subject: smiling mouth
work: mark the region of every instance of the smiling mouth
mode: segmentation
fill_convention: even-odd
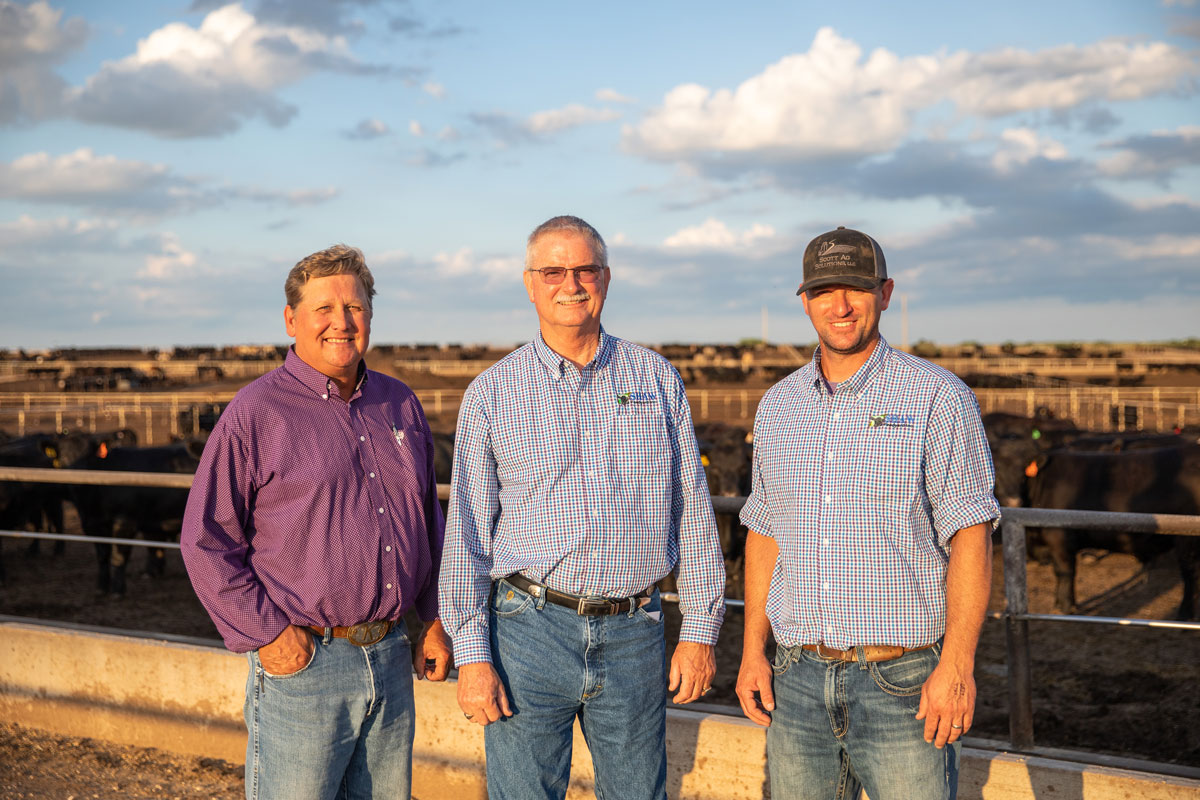
[[[589,294],[586,292],[581,292],[574,295],[557,297],[555,300],[556,304],[565,305],[571,305],[585,302],[591,299]]]
[[[353,340],[350,338],[338,338],[328,337],[324,340],[328,343],[339,344],[344,344],[351,343]]]

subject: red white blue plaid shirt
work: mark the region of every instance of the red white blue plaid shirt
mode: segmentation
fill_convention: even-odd
[[[439,587],[441,617],[453,640],[456,664],[490,661],[488,599],[493,580],[518,571],[559,591],[612,598],[629,597],[646,589],[678,566],[683,640],[714,644],[723,618],[725,570],[687,398],[679,373],[659,354],[602,332],[595,358],[580,371],[551,350],[539,336],[480,375],[466,391],[458,420],[445,548]]]
[[[764,396],[756,415],[751,495],[741,513],[741,522],[753,531],[773,538],[780,549],[765,608],[777,641],[786,646],[819,643],[838,648],[876,644],[918,646],[936,641],[945,633],[945,579],[951,537],[959,530],[999,518],[991,458],[974,395],[957,377],[940,367],[892,348],[881,338],[867,362],[831,395],[820,379],[819,351],[811,362],[776,385]]]

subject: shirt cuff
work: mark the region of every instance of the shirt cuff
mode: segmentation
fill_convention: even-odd
[[[477,621],[466,621],[456,632],[451,635],[452,641],[454,662],[456,666],[473,663],[492,663],[492,656],[490,646],[490,635],[487,625]]]
[[[722,602],[720,613],[713,615],[701,613],[691,613],[683,615],[679,636],[679,641],[687,641],[712,646],[716,645],[723,618],[724,605]]]

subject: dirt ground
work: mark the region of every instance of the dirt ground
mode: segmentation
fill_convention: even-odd
[[[1037,745],[1082,750],[1200,767],[1200,691],[1200,632],[1036,621],[1032,625],[1034,730]],[[0,798],[100,798],[241,797],[241,768],[220,762],[44,734],[0,723]],[[166,576],[154,579],[139,576],[146,554],[135,552],[129,595],[123,599],[94,593],[95,557],[91,545],[69,543],[63,556],[54,556],[45,542],[36,557],[25,554],[26,542],[6,540],[3,547],[10,580],[0,592],[0,614],[218,639],[214,628],[190,588],[177,550],[169,552]],[[1112,554],[1081,565],[1078,595],[1088,615],[1172,619],[1182,594],[1177,570],[1168,556],[1143,569],[1131,556]],[[1000,620],[986,621],[977,658],[978,697],[975,724],[968,737],[1006,741],[1008,732],[1004,629]],[[718,675],[709,702],[737,706],[733,692],[740,655],[742,618],[740,608],[729,609],[718,650]],[[1053,576],[1048,566],[1027,565],[1031,611],[1050,613],[1053,597]],[[1003,608],[1003,574],[997,547],[991,607],[996,612]],[[669,616],[668,637],[672,641],[679,622]]]

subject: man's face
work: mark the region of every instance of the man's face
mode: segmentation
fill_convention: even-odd
[[[299,303],[295,307],[285,306],[285,322],[288,335],[294,337],[296,354],[306,363],[329,377],[353,382],[358,366],[369,345],[371,308],[363,288],[357,278],[349,273],[311,279],[304,285]]]
[[[530,300],[535,305],[542,328],[567,333],[582,328],[586,332],[597,330],[610,278],[609,270],[605,268],[600,274],[599,280],[593,283],[580,282],[577,273],[569,272],[560,284],[548,284],[538,272],[524,271],[524,280]],[[537,240],[530,252],[529,268],[560,267],[576,267],[599,264],[599,260],[587,238],[573,231],[558,231],[545,234]]]
[[[806,313],[810,318],[824,350],[843,355],[850,355],[862,352],[872,345],[877,335],[881,312],[888,307],[894,283],[889,279],[876,289],[870,290],[843,285],[826,286],[805,293],[801,298]]]

